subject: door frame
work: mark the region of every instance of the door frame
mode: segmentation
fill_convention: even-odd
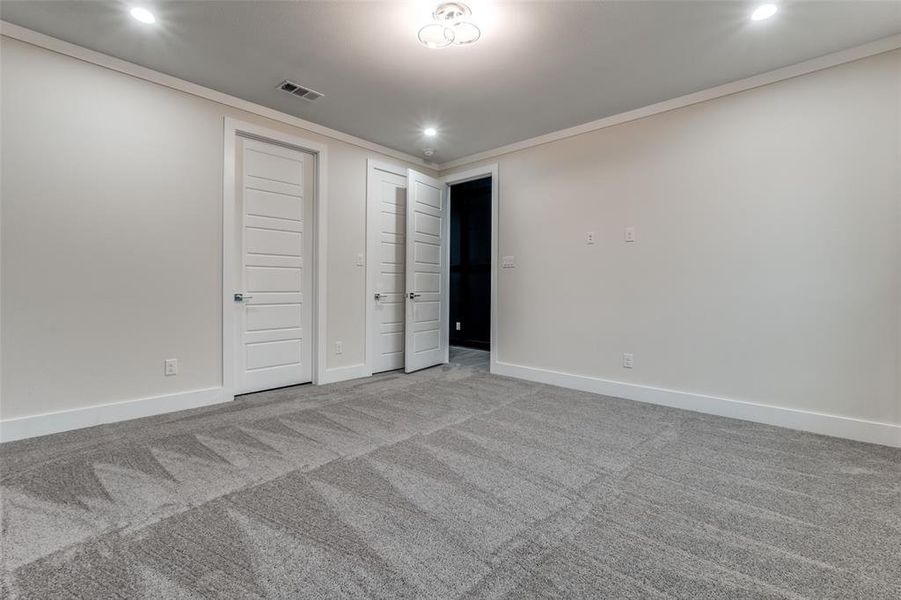
[[[375,179],[373,175],[376,170],[381,170],[407,178],[407,167],[397,164],[369,158],[367,162],[366,207],[366,252],[365,269],[366,273],[365,290],[365,335],[364,370],[366,376],[373,376],[375,335],[372,329],[375,324],[375,308],[372,301],[375,293],[377,262],[374,258],[378,256],[379,248],[379,235],[377,231],[379,224],[379,218],[378,207],[375,201]]]
[[[325,381],[326,298],[327,166],[327,146],[311,140],[229,117],[224,117],[224,147],[222,241],[222,376],[224,394],[229,400],[235,397],[235,337],[236,329],[233,294],[236,288],[234,264],[239,254],[238,242],[234,237],[237,181],[236,162],[237,140],[239,136],[313,154],[316,158],[313,203],[313,256],[309,263],[312,269],[313,291],[309,294],[312,303],[311,359],[312,384],[318,384]]]
[[[447,185],[448,209],[448,215],[452,209],[453,198],[451,189],[451,185],[484,178],[491,176],[491,258],[490,277],[491,281],[490,302],[490,372],[495,373],[497,369],[498,355],[498,313],[497,308],[498,288],[499,218],[499,169],[497,163],[493,163],[444,176],[440,179]],[[446,232],[448,243],[446,251],[444,276],[445,292],[449,291],[450,269],[450,217],[446,225]],[[446,362],[450,357],[445,357]]]

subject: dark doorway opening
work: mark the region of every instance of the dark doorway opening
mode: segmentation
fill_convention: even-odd
[[[449,345],[490,350],[491,255],[492,211],[491,192],[491,177],[451,185],[450,228],[450,284],[449,288],[450,304]]]

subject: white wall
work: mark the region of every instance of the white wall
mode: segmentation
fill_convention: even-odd
[[[308,138],[328,145],[328,281],[327,367],[334,368],[364,363],[365,271],[355,264],[356,254],[365,251],[365,186],[367,157],[399,162],[367,150],[4,37],[0,51],[2,86],[2,309],[2,407],[2,420],[212,387],[221,386],[221,222],[224,116],[229,116]],[[163,377],[163,359],[177,356],[180,370],[176,377]],[[336,340],[344,341],[343,355],[333,354]]]
[[[533,368],[506,372],[535,377],[553,371],[589,377],[555,379],[592,389],[636,390],[640,387],[591,385],[589,381],[612,381],[892,424],[901,424],[901,149],[901,50],[726,97],[494,158],[500,169],[500,255],[515,255],[517,267],[499,271],[499,362]],[[636,227],[638,242],[623,243],[624,227]],[[622,368],[623,352],[635,353],[635,368]],[[585,245],[587,231],[596,231],[597,244]],[[901,446],[901,429],[887,429]],[[660,398],[659,394],[635,392],[634,397]],[[770,420],[788,423],[788,411]]]
[[[622,382],[898,425],[901,421],[901,149],[901,52],[896,51],[727,97],[491,159],[500,166],[500,255],[516,255],[517,267],[499,271],[499,361],[537,371],[583,375],[585,380]],[[396,161],[355,146],[3,37],[0,53],[2,96],[2,258],[0,419],[7,419],[218,386],[221,380],[220,289],[223,116],[232,116],[328,144],[329,211],[327,356],[330,369],[363,363],[365,276],[354,257],[364,251],[366,158]],[[179,357],[181,374],[171,379],[161,375],[163,358]],[[638,243],[622,243],[625,226],[637,227]],[[635,369],[622,369],[622,352],[635,353]],[[586,231],[596,232],[597,244],[584,245]],[[344,355],[334,355],[334,341],[344,341]],[[65,93],[49,92],[48,80]]]

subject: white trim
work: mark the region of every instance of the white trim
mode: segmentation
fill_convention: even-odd
[[[743,79],[586,123],[517,142],[443,163],[437,166],[440,172],[469,164],[613,126],[764,86],[901,48],[901,33],[879,40]]]
[[[496,366],[496,374],[588,392],[726,417],[761,423],[825,435],[901,448],[901,425],[763,404],[759,403],[634,384],[507,363],[499,362]]]
[[[498,361],[498,267],[499,243],[499,168],[497,162],[450,175],[442,179],[448,187],[449,208],[452,202],[450,190],[451,185],[490,176],[492,180],[491,195],[491,266],[490,317],[490,356],[489,369],[490,373],[496,373]],[[447,260],[448,269],[446,285],[449,289],[449,260]],[[451,244],[448,240],[448,249]]]
[[[318,383],[321,385],[335,383],[343,381],[367,377],[372,375],[367,364],[363,363],[352,365],[326,369]]]
[[[325,377],[327,361],[327,275],[328,271],[327,258],[327,235],[328,185],[327,146],[320,146],[317,157],[317,170],[314,212],[315,226],[314,250],[316,265],[313,275],[313,286],[316,291],[316,300],[313,308],[314,314],[313,350],[316,356],[313,366],[313,384],[319,384]]]
[[[375,293],[376,273],[372,272],[376,269],[378,263],[376,259],[379,250],[378,235],[374,233],[379,231],[380,223],[378,205],[374,200],[375,194],[373,172],[379,170],[395,174],[403,178],[407,177],[407,167],[373,159],[367,159],[366,197],[365,202],[366,207],[365,256],[365,346],[364,365],[369,375],[373,375],[374,347],[374,340],[375,336],[371,329],[374,325],[374,309],[373,298]]]
[[[224,117],[224,145],[222,247],[222,381],[226,395],[234,398],[235,388],[234,373],[235,331],[233,301],[232,295],[237,288],[234,279],[234,266],[238,251],[233,234],[235,225],[234,221],[236,180],[235,165],[236,139],[238,135],[278,144],[313,153],[316,157],[316,188],[314,194],[314,256],[313,287],[314,291],[312,346],[313,350],[312,383],[318,384],[324,381],[326,369],[327,245],[327,146],[307,139],[231,118]]]
[[[225,402],[231,399],[220,386],[189,391],[60,411],[11,419],[0,421],[0,442],[6,442],[99,425],[195,408]]]
[[[443,180],[439,179],[443,186],[442,194],[446,203],[443,211],[444,215],[444,225],[442,234],[444,242],[444,253],[442,267],[443,282],[440,303],[440,319],[444,324],[444,329],[441,333],[440,339],[444,350],[443,364],[449,363],[450,311],[450,272],[451,234],[451,191],[450,184]],[[408,236],[413,239],[409,232],[411,228],[408,224]],[[407,217],[409,223],[411,215],[408,210]],[[407,281],[408,289],[412,286]]]
[[[435,164],[418,157],[333,129],[251,102],[178,78],[98,52],[4,21],[0,20],[0,35],[14,39],[92,64],[228,106],[296,127],[368,150],[430,168],[435,168]]]

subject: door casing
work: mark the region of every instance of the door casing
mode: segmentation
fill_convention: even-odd
[[[498,313],[497,309],[498,287],[499,224],[499,169],[497,163],[493,163],[444,176],[442,180],[448,188],[448,210],[452,210],[453,202],[452,185],[491,176],[491,247],[490,276],[491,280],[490,301],[490,349],[489,368],[491,373],[495,373],[498,359]],[[450,282],[450,272],[449,268],[450,258],[450,244],[448,244],[444,275],[445,279],[445,288],[449,290]]]

